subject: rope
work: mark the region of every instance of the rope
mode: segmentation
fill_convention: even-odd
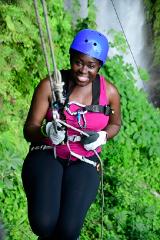
[[[102,200],[101,211],[101,237],[100,235],[101,240],[103,240],[103,230],[104,226],[103,222],[104,224],[103,218],[104,220],[104,204],[105,206],[104,199],[104,179],[103,166],[103,162],[100,156],[97,152],[98,151],[94,150],[95,155],[96,155],[100,162],[101,168],[101,196]]]
[[[46,4],[45,0],[41,0],[43,9],[45,22],[46,26],[47,32],[49,43],[49,45],[51,53],[51,57],[55,72],[57,69],[56,62],[55,60],[53,48],[53,44],[51,43],[53,43],[50,29],[48,20],[48,16]]]
[[[57,100],[61,102],[62,102],[62,95],[63,89],[62,78],[60,73],[57,68],[54,54],[53,46],[53,42],[50,29],[49,25],[47,9],[45,0],[41,0],[43,9],[44,16],[45,22],[48,38],[49,45],[51,57],[52,63],[54,67],[54,77],[55,83],[52,85],[54,85],[54,89],[56,96]]]
[[[56,100],[56,98],[54,92],[53,80],[52,77],[49,63],[47,55],[47,50],[46,45],[44,39],[42,28],[41,21],[40,23],[40,18],[38,8],[37,0],[34,0],[34,6],[36,15],[37,23],[38,25],[40,38],[43,51],[45,59],[45,61],[49,77],[50,81],[51,90],[52,94],[52,102]]]
[[[112,4],[113,8],[115,12],[121,28],[126,41],[130,52],[136,67],[138,73],[141,80],[141,76],[138,65],[135,58],[132,50],[126,35],[122,24],[117,11],[113,0],[110,0]],[[143,85],[144,87],[144,84],[142,80]]]
[[[62,97],[63,87],[62,78],[60,73],[57,68],[55,59],[54,54],[52,41],[50,28],[49,26],[47,14],[47,9],[45,0],[41,0],[45,22],[48,38],[49,45],[52,62],[54,69],[54,75],[52,76],[49,62],[47,53],[47,49],[43,34],[42,27],[40,19],[40,17],[38,9],[38,5],[37,0],[34,0],[34,5],[36,16],[38,26],[39,30],[39,33],[41,41],[42,48],[45,59],[45,61],[49,77],[52,95],[52,109],[53,107],[53,102],[58,101],[62,102]],[[54,114],[54,118],[56,115],[57,114]],[[54,109],[53,110],[54,112]]]

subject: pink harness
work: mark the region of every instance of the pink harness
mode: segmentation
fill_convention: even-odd
[[[83,113],[82,110],[83,106],[81,106],[81,104],[74,102],[69,102],[68,105],[68,109],[66,108],[64,112],[66,119],[66,123],[71,125],[76,128],[80,129],[80,125],[86,127],[81,130],[86,131],[93,131],[97,132],[102,130],[107,126],[109,119],[109,117],[102,113],[88,112],[87,111]],[[69,159],[74,161],[78,159],[77,158],[71,155],[71,152],[78,154],[87,158],[93,156],[95,153],[92,151],[86,151],[80,141],[74,141],[74,137],[75,135],[75,140],[80,134],[76,131],[69,128],[67,130],[68,142],[64,144],[56,146],[56,155],[61,158],[64,159]],[[100,90],[99,105],[103,105],[104,106],[108,105],[108,100],[106,94],[106,82],[103,76],[100,76]],[[52,116],[51,111],[49,108],[46,117],[47,121],[51,121],[52,120]],[[53,146],[53,145],[50,139],[46,138],[45,140],[44,138],[44,143],[48,145]],[[100,146],[97,150],[99,153],[101,150]],[[77,112],[81,113],[78,120],[78,116]],[[69,143],[69,148],[68,146]]]

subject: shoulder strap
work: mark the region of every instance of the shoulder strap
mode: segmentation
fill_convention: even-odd
[[[70,74],[70,70],[61,70],[62,81],[64,82],[63,91],[63,95],[65,99],[67,96],[69,86],[68,81]]]
[[[94,104],[98,105],[99,104],[100,90],[100,76],[101,75],[97,74],[96,78],[93,82],[92,87],[92,97],[93,95],[92,100],[92,106]]]

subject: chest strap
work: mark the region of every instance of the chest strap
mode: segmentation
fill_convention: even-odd
[[[87,105],[89,106],[85,106],[83,109],[88,111],[89,112],[103,113],[104,114],[108,116],[109,115],[113,114],[114,113],[110,106],[110,105],[103,106],[101,105]]]

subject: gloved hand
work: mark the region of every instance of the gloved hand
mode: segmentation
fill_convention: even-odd
[[[106,143],[107,141],[107,133],[105,131],[101,131],[99,132],[85,132],[89,135],[88,137],[84,135],[81,138],[81,142],[84,146],[85,149],[89,151],[91,150],[95,150],[98,147]]]
[[[48,122],[46,125],[46,133],[47,135],[51,140],[53,144],[57,145],[64,141],[65,137],[65,131],[66,130],[62,129],[62,125],[60,123],[56,123],[57,125],[57,133],[55,130],[54,126],[52,122]]]

